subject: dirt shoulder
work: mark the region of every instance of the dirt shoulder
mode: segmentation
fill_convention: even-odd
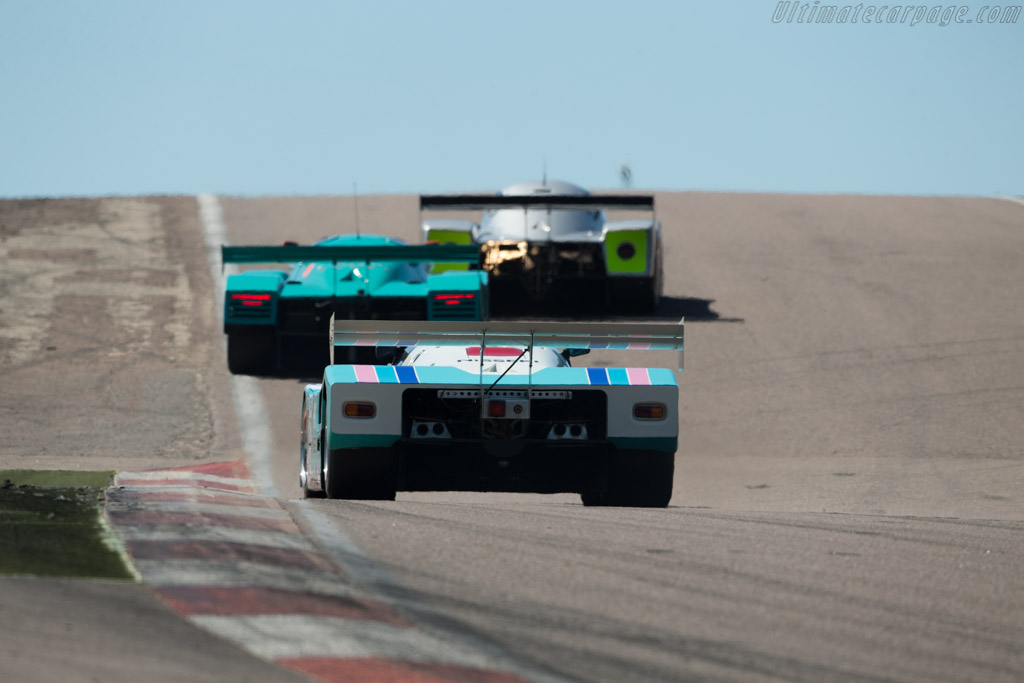
[[[140,198],[0,200],[0,469],[123,470],[176,466],[240,457],[210,280],[195,197]],[[296,681],[302,679],[256,658],[186,622],[159,603],[146,586],[121,582],[1,577],[0,592],[0,681],[135,681],[144,670],[146,681]]]
[[[230,438],[231,412],[218,410],[227,403],[226,385],[215,312],[194,197],[151,197],[147,198],[42,199],[0,201],[0,447],[0,467],[32,469],[124,469],[169,466],[238,455]]]

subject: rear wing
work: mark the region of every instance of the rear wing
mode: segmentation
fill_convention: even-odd
[[[286,245],[282,246],[221,246],[222,264],[237,263],[356,262],[380,262],[389,261],[400,262],[465,263],[478,264],[480,259],[479,247],[475,245],[379,245],[357,246],[315,246]]]
[[[683,319],[676,323],[584,323],[562,322],[450,322],[428,321],[374,321],[344,320],[332,318],[330,342],[332,364],[335,347],[364,346],[480,346],[482,357],[486,346],[512,346],[521,347],[531,352],[534,347],[627,350],[675,350],[679,352],[678,369],[683,370]]]
[[[536,195],[424,195],[420,197],[420,211],[431,210],[480,210],[506,208],[574,209],[587,210],[603,209],[636,210],[645,210],[654,211],[654,195],[548,195],[538,194]]]

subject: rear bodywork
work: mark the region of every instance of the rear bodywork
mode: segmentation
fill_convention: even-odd
[[[480,246],[482,267],[491,274],[496,293],[495,302],[514,301],[520,292],[537,301],[558,297],[571,302],[581,293],[621,310],[649,313],[657,307],[662,288],[661,224],[654,219],[654,197],[649,195],[592,195],[580,187],[559,181],[515,184],[496,195],[445,195],[421,196],[420,211],[484,211],[480,223],[458,220],[425,220],[422,225],[425,240],[445,244],[474,244]],[[607,221],[605,209],[650,213],[650,218],[641,220]]]
[[[289,356],[315,357],[322,368],[329,360],[323,341],[328,337],[331,315],[349,319],[436,320],[486,320],[489,316],[488,274],[478,269],[479,255],[473,248],[454,246],[409,245],[393,238],[371,235],[344,235],[326,239],[312,245],[222,247],[223,264],[289,263],[289,270],[252,270],[227,276],[224,307],[224,330],[228,337],[228,361],[232,372],[257,373],[278,370]],[[445,271],[439,264],[453,264],[465,268]],[[374,362],[364,354],[360,360]]]
[[[682,352],[682,324],[640,325],[544,323],[438,324],[380,323],[374,332],[361,331],[349,321],[337,321],[334,331],[336,349],[371,343],[389,347],[430,344],[450,345],[454,354],[480,355],[468,368],[416,362],[416,349],[398,365],[330,365],[320,384],[307,386],[303,397],[301,482],[308,494],[352,498],[393,498],[397,490],[468,490],[582,494],[584,503],[665,506],[671,497],[673,465],[678,439],[678,388],[673,370],[660,368],[554,367],[538,367],[542,349],[575,349],[564,356],[600,348],[676,349]],[[503,355],[517,355],[528,371],[509,372],[516,363],[496,361],[488,350],[496,347]]]

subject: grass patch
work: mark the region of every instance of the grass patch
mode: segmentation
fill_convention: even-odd
[[[100,517],[103,493],[114,472],[0,470],[0,574],[79,578],[134,579],[121,554],[106,541],[106,533]]]

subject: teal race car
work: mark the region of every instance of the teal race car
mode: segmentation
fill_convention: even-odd
[[[580,494],[585,506],[665,507],[671,501],[678,436],[678,384],[672,368],[573,366],[572,360],[597,348],[636,351],[669,350],[679,352],[678,369],[682,369],[683,323],[432,322],[335,320],[328,347],[335,349],[334,363],[325,368],[321,382],[305,386],[302,400],[299,481],[306,497],[394,500],[397,491],[489,491]],[[382,346],[391,352],[391,364],[361,365],[337,360],[350,347]]]
[[[332,236],[307,247],[291,243],[280,246],[222,246],[222,264],[293,264],[289,270],[250,270],[226,276],[224,306],[224,331],[227,336],[227,362],[232,374],[270,374],[285,369],[290,360],[300,359],[304,366],[319,366],[317,372],[330,361],[327,345],[332,314],[340,319],[476,321],[489,319],[488,273],[478,268],[480,253],[476,245],[411,245],[391,237],[364,234]],[[374,348],[349,349],[349,362],[377,363]]]

